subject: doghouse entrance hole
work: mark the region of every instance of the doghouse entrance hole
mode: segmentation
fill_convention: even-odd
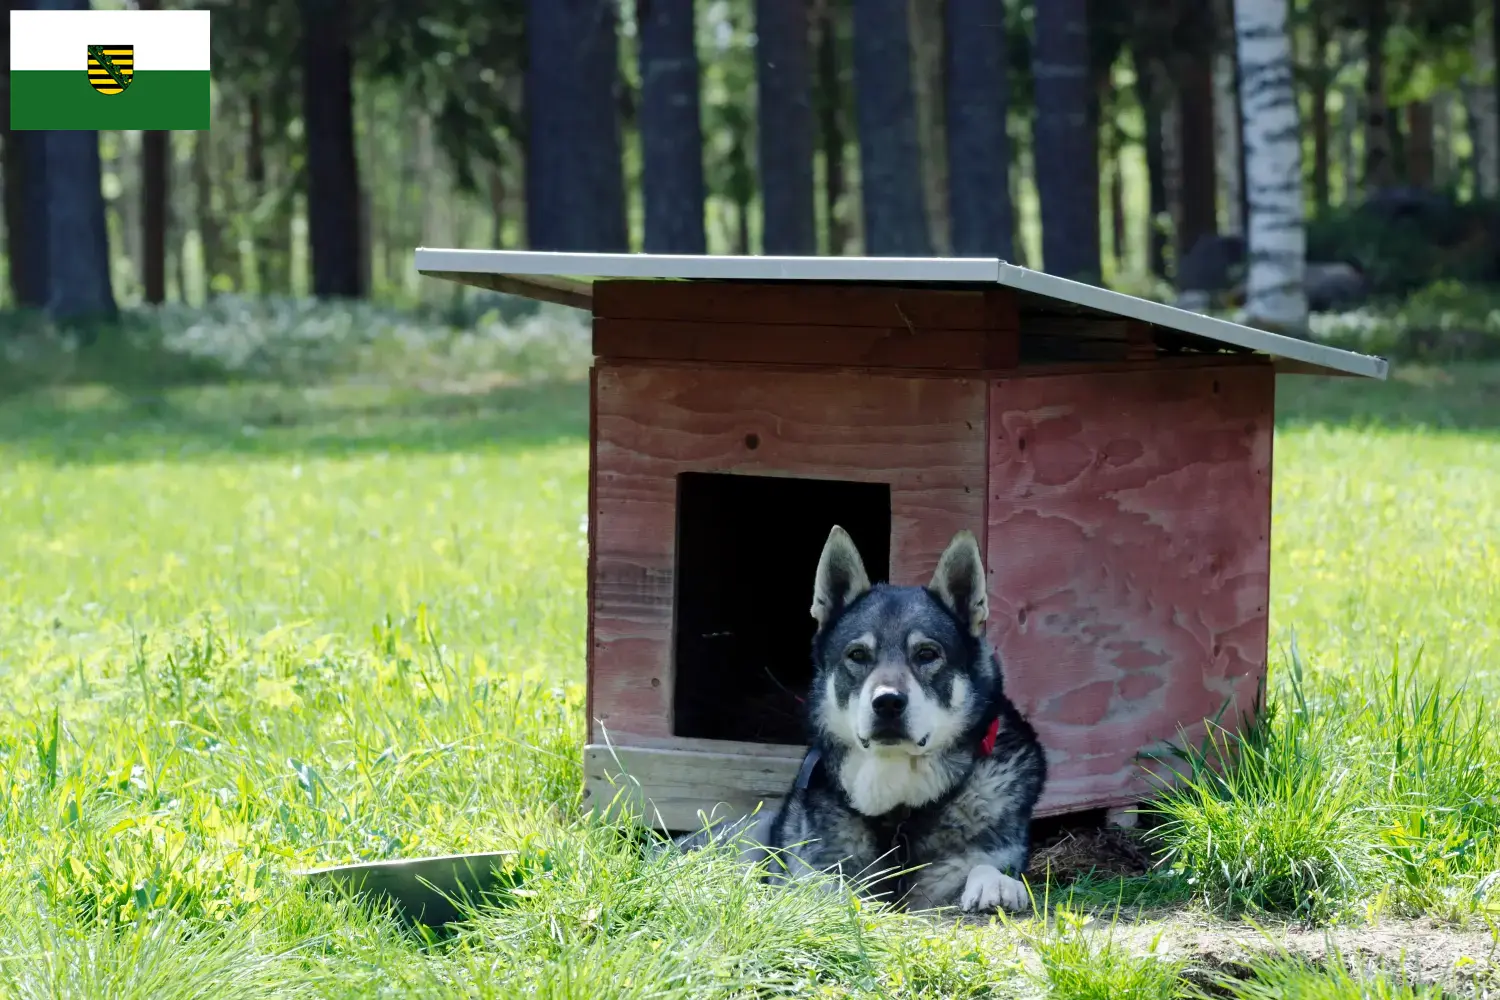
[[[888,484],[686,472],[678,477],[676,557],[674,733],[684,737],[794,745],[806,743],[803,702],[812,676],[810,646],[814,625],[809,613],[817,563],[831,527],[837,523],[848,531],[858,547],[872,582],[888,580],[892,501]]]

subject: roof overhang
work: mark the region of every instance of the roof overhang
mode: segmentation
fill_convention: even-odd
[[[629,254],[417,248],[416,267],[420,273],[486,289],[590,310],[593,282],[600,279],[837,282],[899,284],[999,285],[1076,310],[1132,319],[1270,356],[1284,362],[1283,370],[1332,375],[1341,374],[1386,379],[1388,361],[1270,332],[1010,264],[996,258],[816,257]]]

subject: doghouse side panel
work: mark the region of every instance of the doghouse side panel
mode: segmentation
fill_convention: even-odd
[[[1042,807],[1047,812],[1129,804],[1150,787],[1140,765],[1166,741],[1201,738],[1206,717],[1233,726],[1251,709],[1266,666],[1274,371],[1266,366],[996,380],[991,386],[989,522],[990,635],[1005,664],[1007,689],[1036,727],[1048,754],[1050,774]]]
[[[594,504],[590,514],[594,534],[591,669],[591,740],[671,736],[674,682],[672,656],[677,477],[682,472],[738,473],[887,483],[891,490],[891,576],[898,582],[926,582],[954,531],[984,524],[986,384],[980,379],[937,379],[798,371],[781,372],[660,366],[642,367],[600,361],[596,367]],[[812,579],[786,582],[809,591]]]

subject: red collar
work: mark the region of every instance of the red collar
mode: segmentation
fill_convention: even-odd
[[[988,756],[992,754],[1000,731],[1000,719],[997,717],[989,726],[980,744],[980,754],[983,756]]]

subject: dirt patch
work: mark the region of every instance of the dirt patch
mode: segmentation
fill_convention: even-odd
[[[1404,976],[1410,982],[1478,996],[1500,996],[1500,937],[1487,929],[1465,929],[1429,920],[1388,920],[1364,927],[1313,929],[1287,924],[1234,922],[1193,915],[1178,915],[1166,919],[1114,924],[1100,920],[1092,930],[1134,953],[1145,954],[1153,948],[1160,957],[1185,960],[1188,977],[1205,986],[1213,973],[1243,976],[1254,957],[1286,955],[1322,967],[1339,955],[1353,968]]]
[[[1044,839],[1034,847],[1027,877],[1033,880],[1050,879],[1055,885],[1067,885],[1086,875],[1129,877],[1144,875],[1153,868],[1151,856],[1143,849],[1138,835],[1117,827],[1065,830]]]

